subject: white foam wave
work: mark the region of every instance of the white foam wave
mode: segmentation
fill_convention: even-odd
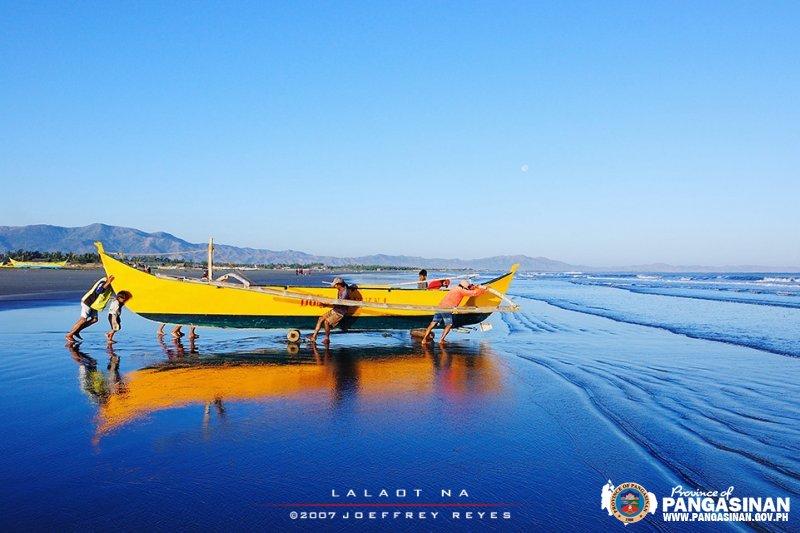
[[[772,283],[787,284],[791,284],[800,283],[800,278],[788,277],[766,277],[761,280],[758,280],[757,283]]]

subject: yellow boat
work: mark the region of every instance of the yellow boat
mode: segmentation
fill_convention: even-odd
[[[62,268],[66,266],[67,262],[66,260],[58,262],[49,262],[27,261],[17,261],[13,259],[9,258],[10,263],[13,268],[42,269],[53,269]]]
[[[314,358],[270,355],[246,355],[228,354],[211,358],[189,358],[174,360],[134,371],[122,377],[101,399],[97,423],[97,437],[159,411],[197,405],[220,405],[224,402],[265,401],[278,398],[299,400],[327,395],[333,403],[344,395],[352,394],[365,402],[384,402],[392,398],[437,394],[447,397],[452,402],[497,394],[502,388],[501,369],[492,350],[482,343],[477,349],[455,347],[451,350],[417,351],[409,348],[342,350],[321,356],[314,350]]]
[[[172,277],[159,274],[150,274],[127,265],[106,253],[101,243],[96,242],[97,248],[106,274],[115,276],[112,285],[115,291],[127,290],[134,296],[125,307],[150,320],[167,323],[232,328],[257,328],[262,329],[285,328],[292,330],[313,328],[319,317],[335,304],[350,309],[338,327],[344,330],[414,329],[427,326],[437,311],[454,312],[454,327],[480,323],[496,311],[514,311],[518,308],[504,296],[519,266],[514,264],[509,272],[483,284],[490,290],[480,296],[465,299],[458,308],[441,310],[437,307],[444,295],[443,291],[412,288],[359,285],[349,300],[337,300],[336,288],[301,286],[257,286],[243,280],[244,284]]]

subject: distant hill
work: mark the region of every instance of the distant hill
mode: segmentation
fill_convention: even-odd
[[[532,257],[524,255],[495,256],[478,259],[452,259],[380,254],[355,257],[320,256],[293,250],[277,251],[215,244],[215,257],[216,261],[243,264],[301,264],[322,263],[330,266],[355,265],[371,265],[405,267],[450,269],[459,268],[483,270],[504,270],[517,261],[522,271],[549,272],[787,272],[798,271],[797,267],[735,266],[677,266],[660,263],[633,266],[597,267],[570,264],[544,257]],[[199,261],[203,260],[207,245],[203,243],[191,243],[166,232],[147,233],[136,229],[96,223],[82,227],[63,227],[50,225],[0,226],[0,252],[22,249],[32,251],[86,253],[96,252],[92,242],[99,241],[103,242],[107,250],[112,252],[121,251],[129,255],[144,254],[173,254],[168,257]]]
[[[63,227],[50,225],[0,226],[0,251],[8,251],[16,249],[81,253],[95,252],[94,241],[102,241],[107,251],[122,251],[129,255],[144,254],[169,254],[173,258],[203,260],[206,247],[206,243],[191,243],[166,232],[147,233],[136,229],[95,223],[84,227]],[[502,270],[519,261],[522,270],[551,272],[576,270],[580,267],[542,257],[514,256],[498,256],[472,260],[416,257],[412,256],[378,254],[358,257],[343,257],[321,256],[293,250],[276,251],[265,249],[247,248],[215,243],[215,257],[217,261],[244,264],[302,264],[321,263],[331,266],[351,265],[355,264],[423,268],[461,268],[487,270]]]

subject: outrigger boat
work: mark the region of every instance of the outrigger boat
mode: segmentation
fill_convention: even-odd
[[[53,269],[64,268],[68,262],[66,260],[58,262],[49,262],[27,261],[17,261],[13,259],[9,258],[10,266],[14,268],[41,269]]]
[[[106,274],[115,276],[112,284],[114,291],[127,290],[134,296],[126,306],[132,311],[150,320],[166,323],[231,328],[289,329],[288,340],[299,340],[299,329],[312,329],[321,315],[334,305],[347,307],[351,310],[339,324],[341,330],[362,330],[413,329],[427,326],[436,312],[454,312],[454,327],[478,324],[495,312],[514,312],[519,308],[505,296],[518,267],[517,263],[506,273],[483,284],[489,292],[466,300],[456,309],[441,309],[437,307],[443,296],[442,291],[374,285],[359,285],[349,300],[338,300],[336,288],[303,286],[256,286],[240,276],[229,274],[215,280],[213,276],[213,241],[209,244],[208,279],[189,279],[149,273],[134,268],[110,256],[99,241],[95,243]],[[232,277],[241,283],[228,282]]]

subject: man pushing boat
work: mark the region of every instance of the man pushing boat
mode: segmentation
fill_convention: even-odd
[[[469,283],[467,280],[462,280],[459,284],[448,291],[446,295],[441,301],[439,305],[440,308],[455,308],[459,306],[462,300],[466,297],[474,297],[479,296],[487,291],[486,287]],[[433,328],[440,324],[444,325],[444,330],[440,339],[440,344],[444,343],[446,338],[453,326],[453,312],[437,312],[428,326],[422,338],[423,343],[428,342]]]
[[[73,343],[77,340],[82,340],[80,333],[84,329],[92,325],[98,321],[98,312],[104,309],[106,305],[112,296],[112,283],[114,279],[114,275],[109,275],[108,278],[104,277],[95,282],[90,290],[85,293],[81,299],[81,312],[80,317],[66,335],[66,339],[68,343]]]
[[[324,343],[329,345],[330,339],[330,332],[331,328],[336,327],[348,312],[349,310],[348,306],[336,305],[318,319],[314,332],[309,338],[310,342],[314,343],[321,328],[324,324],[325,336]],[[331,286],[337,288],[337,299],[341,300],[350,299],[351,288],[344,282],[342,278],[337,277],[332,281]]]

